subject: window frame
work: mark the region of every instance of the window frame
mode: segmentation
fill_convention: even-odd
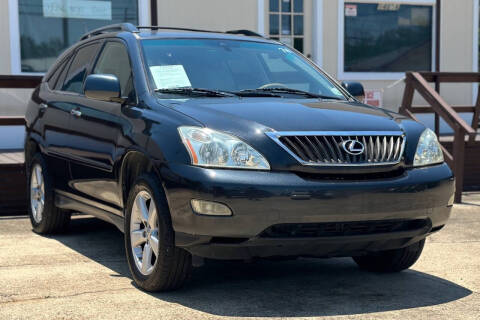
[[[19,5],[18,0],[8,0],[9,31],[10,39],[10,74],[15,75],[44,75],[49,71],[43,72],[25,72],[21,71],[21,53],[20,36],[19,13]],[[148,0],[137,0],[138,4],[138,21],[139,25],[150,25],[150,9]]]
[[[266,5],[267,11],[266,9],[268,20],[268,28],[266,31],[266,35],[271,39],[281,42],[281,38],[288,38],[292,41],[290,45],[285,43],[288,47],[294,48],[302,54],[304,54],[305,48],[305,42],[307,41],[305,33],[305,29],[309,27],[305,25],[305,19],[306,15],[305,8],[305,1],[307,0],[302,0],[302,11],[297,13],[294,9],[294,0],[290,0],[290,11],[282,11],[282,0],[277,0],[279,5],[278,11],[272,11],[270,7],[270,1],[267,1]],[[279,28],[278,30],[278,34],[270,34],[270,16],[276,15],[279,21],[278,24]],[[282,20],[283,16],[288,16],[290,19],[290,34],[282,34],[283,22]],[[302,34],[295,34],[295,17],[302,17]],[[302,50],[295,48],[295,39],[302,39]]]
[[[304,34],[305,32],[305,28],[311,28],[311,38],[304,35],[304,45],[310,42],[312,51],[312,57],[310,58],[315,64],[321,68],[323,68],[324,58],[324,21],[325,23],[324,14],[324,0],[307,0],[312,2],[312,10],[307,13],[304,8],[304,18],[307,14],[311,14],[311,18],[312,20],[310,25],[304,24]],[[269,34],[269,0],[257,0],[258,5],[257,14],[258,33],[264,36]]]
[[[405,72],[345,72],[344,69],[345,52],[344,48],[345,26],[345,17],[344,12],[345,2],[353,2],[361,4],[368,3],[372,4],[381,3],[396,3],[404,5],[417,5],[432,6],[432,38],[431,67],[430,71],[434,71],[436,59],[435,51],[436,43],[436,0],[338,0],[338,49],[337,78],[340,80],[398,80],[405,77]]]

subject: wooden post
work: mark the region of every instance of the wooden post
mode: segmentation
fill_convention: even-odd
[[[477,97],[473,116],[472,119],[472,129],[476,131],[478,130],[480,118],[480,91],[477,92]],[[471,135],[469,139],[469,143],[470,145],[475,143],[476,137],[476,135]]]
[[[434,131],[438,138],[439,136],[440,138],[440,117],[438,113],[434,113]],[[436,75],[435,77],[434,75],[435,83],[435,91],[438,93],[440,93],[440,83],[438,75]],[[436,72],[439,72],[439,64],[437,61]],[[437,54],[439,54],[439,48],[437,48]]]
[[[400,106],[399,112],[403,114],[407,114],[406,111],[410,109],[412,105],[414,93],[414,88],[411,82],[412,81],[410,72],[409,74],[408,72],[405,79],[405,84],[404,95],[403,95],[401,107]]]
[[[455,133],[453,143],[453,153],[454,165],[453,169],[455,176],[456,181],[455,186],[455,203],[461,203],[462,199],[462,195],[464,179],[464,167],[465,145],[465,132],[460,127],[455,128]]]

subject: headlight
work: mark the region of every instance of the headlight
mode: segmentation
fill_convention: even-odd
[[[417,147],[413,165],[416,166],[422,166],[440,163],[444,161],[443,153],[439,142],[435,133],[429,129],[425,129],[420,138]]]
[[[268,162],[260,153],[244,142],[233,136],[206,128],[185,126],[178,128],[182,140],[190,155],[193,164],[200,166],[247,169],[269,170],[270,166]]]

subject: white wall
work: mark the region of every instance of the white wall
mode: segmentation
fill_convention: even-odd
[[[5,0],[1,0],[0,3],[0,43],[2,44],[0,47],[0,74],[10,74],[11,70],[10,66],[11,64],[10,46],[9,15],[9,1]]]
[[[253,0],[158,0],[158,25],[200,28],[215,30],[245,29],[258,30],[258,0]],[[442,0],[442,9],[441,71],[473,71],[473,4],[475,0]],[[339,55],[338,48],[339,35],[338,10],[338,0],[324,0],[322,21],[323,33],[323,68],[333,76],[337,76]],[[7,74],[11,73],[10,45],[8,8],[9,0],[0,0],[0,43],[5,44],[0,47],[0,74]],[[384,89],[384,107],[397,111],[401,102],[403,91],[403,84],[401,83],[392,88],[388,88],[395,80],[360,80],[367,89]],[[7,115],[21,114],[25,111],[22,107],[31,90],[12,90],[0,89],[0,115]],[[449,102],[453,104],[472,104],[472,85],[465,84],[455,85],[442,85],[442,96]],[[268,11],[268,1],[265,0],[264,9]],[[424,104],[416,96],[415,103]],[[269,17],[265,12],[265,23]]]
[[[158,3],[158,25],[163,26],[168,26],[197,28],[222,31],[238,29],[248,29],[253,31],[257,30],[258,19],[257,8],[258,4],[256,0],[177,0],[173,1],[169,0],[160,0]]]

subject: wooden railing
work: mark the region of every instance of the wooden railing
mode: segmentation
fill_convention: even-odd
[[[24,117],[18,116],[0,116],[0,126],[8,126],[25,125],[25,121]]]
[[[35,88],[41,82],[42,76],[19,75],[0,75],[0,88],[13,88],[17,89],[26,88]]]
[[[9,89],[31,89],[36,87],[41,82],[42,76],[18,75],[0,75],[0,89],[8,88]],[[0,126],[5,126],[24,125],[25,121],[23,116],[0,116]]]
[[[479,121],[480,101],[477,97],[476,106],[450,106],[429,84],[429,82],[448,83],[475,83],[480,82],[480,73],[419,72],[410,72],[406,74],[405,89],[400,112],[415,119],[415,113],[435,113],[435,131],[439,136],[439,119],[441,118],[454,130],[453,147],[452,154],[443,145],[442,147],[446,161],[455,173],[456,181],[455,202],[460,203],[464,184],[464,174],[465,152],[466,143],[465,138],[468,137],[467,142],[474,145]],[[413,106],[413,97],[416,90],[431,106]],[[470,112],[474,113],[471,125],[469,124],[459,116],[459,112]]]
[[[0,180],[3,186],[9,186],[0,189],[0,215],[6,215],[25,214],[27,211],[27,202],[25,171],[23,157],[16,152],[9,151],[5,153],[5,150],[0,150]],[[22,76],[0,75],[0,89],[8,88],[9,89],[31,89],[36,87],[41,81],[42,76]],[[24,116],[0,116],[0,126],[22,126],[26,123]],[[1,99],[1,91],[0,96]]]

